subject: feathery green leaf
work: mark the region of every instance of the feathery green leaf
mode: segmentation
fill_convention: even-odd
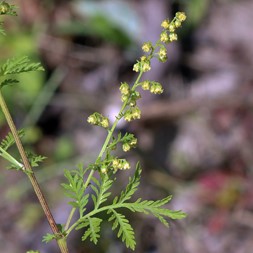
[[[32,167],[38,167],[39,165],[39,163],[43,162],[46,158],[46,157],[41,155],[37,155],[32,152],[26,152],[28,159]]]
[[[4,149],[5,150],[9,150],[7,149],[15,143],[15,142],[14,138],[11,132],[10,131],[2,141],[1,140],[0,147]],[[18,135],[21,139],[25,134],[25,133],[23,129],[22,129],[18,131]]]
[[[0,70],[0,76],[4,76],[9,75],[23,73],[33,71],[45,70],[44,69],[41,65],[41,63],[31,63],[29,58],[26,56],[23,57],[7,59],[6,62],[1,65]]]
[[[102,176],[102,180],[101,182],[97,180],[97,179],[93,177],[93,181],[95,184],[91,186],[91,187],[95,193],[96,194],[92,194],[92,199],[94,204],[94,208],[97,209],[98,209],[100,205],[106,201],[111,194],[112,193],[107,191],[111,188],[113,181],[114,180],[111,180],[107,174],[106,174]]]
[[[48,243],[53,240],[55,239],[55,235],[53,234],[47,233],[47,234],[43,236],[42,242]]]
[[[132,203],[124,203],[124,206],[134,212],[139,212],[147,214],[151,214],[158,218],[163,224],[167,226],[168,222],[164,219],[166,218],[175,219],[181,219],[187,216],[186,215],[186,214],[180,210],[176,211],[161,207],[166,204],[171,200],[171,196],[169,196],[165,198],[164,199],[155,201],[138,199],[136,202]]]
[[[132,227],[129,222],[123,214],[117,212],[113,209],[111,209],[107,212],[112,214],[108,220],[108,221],[113,222],[112,229],[114,230],[118,228],[117,238],[121,238],[122,242],[124,242],[127,248],[129,248],[133,250],[135,249],[136,242],[135,241],[135,236],[134,231]]]
[[[82,237],[82,241],[84,241],[89,237],[90,237],[90,241],[94,243],[95,244],[97,244],[99,237],[100,239],[100,235],[99,233],[101,228],[100,227],[101,223],[103,220],[99,218],[95,217],[88,217],[86,221],[79,224],[76,228],[77,230],[83,228],[87,228],[83,236]]]
[[[140,182],[141,171],[142,171],[139,163],[137,163],[136,168],[135,174],[134,175],[132,179],[130,176],[129,181],[129,182],[124,191],[122,191],[120,196],[119,199],[115,198],[113,202],[114,203],[122,203],[131,198],[134,193],[138,190],[138,186]]]
[[[65,178],[69,181],[66,183],[61,184],[62,186],[65,190],[65,195],[70,198],[74,200],[68,203],[74,207],[79,209],[80,217],[82,217],[84,212],[85,212],[86,208],[85,208],[88,202],[89,198],[89,194],[85,194],[85,186],[83,180],[83,176],[85,172],[85,170],[81,167],[83,166],[79,166],[78,169],[73,171],[65,170],[64,173]]]
[[[6,79],[0,83],[0,89],[4,87],[4,86],[13,85],[19,83],[19,81],[15,79]]]

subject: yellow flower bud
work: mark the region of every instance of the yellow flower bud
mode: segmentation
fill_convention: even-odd
[[[145,52],[150,52],[152,48],[152,46],[151,42],[145,42],[142,47],[142,50]]]
[[[151,93],[155,94],[159,94],[163,93],[163,89],[161,84],[160,83],[154,82],[151,87],[150,90]]]
[[[150,62],[149,61],[145,61],[142,66],[143,73],[144,72],[146,72],[150,70],[151,68]]]
[[[176,41],[177,39],[177,34],[176,33],[172,33],[170,34],[169,35],[169,39],[172,43],[172,41]]]
[[[133,70],[133,71],[138,72],[140,71],[140,64],[138,61],[135,65],[134,63]]]
[[[158,53],[159,59],[161,62],[165,62],[167,59],[167,52],[166,48],[162,48],[164,47],[160,48],[159,52]]]
[[[141,58],[141,62],[146,62],[144,61],[148,60],[146,56],[141,56],[140,60]]]
[[[121,169],[125,170],[130,169],[130,165],[126,160],[123,165],[123,168]]]
[[[96,116],[93,114],[89,116],[87,120],[87,122],[93,125],[97,124],[98,123],[97,120]]]
[[[101,120],[100,124],[102,127],[107,128],[109,127],[109,122],[108,118],[105,118],[105,117]]]
[[[128,95],[130,91],[129,85],[125,82],[121,84],[120,89],[121,93],[124,95]]]
[[[106,167],[102,167],[101,169],[101,173],[106,174],[107,172],[107,168]]]
[[[112,162],[112,166],[115,170],[116,169],[119,167],[120,163],[118,159],[116,158],[115,159],[114,158]]]
[[[131,146],[134,147],[135,147],[137,143],[137,139],[135,138],[133,138],[130,143]]]
[[[161,43],[162,42],[166,43],[169,42],[169,38],[167,32],[165,31],[163,31],[160,36]]]
[[[140,119],[141,113],[140,109],[138,107],[134,107],[132,111],[132,115],[133,119]]]
[[[176,19],[174,23],[176,28],[179,28],[181,25],[181,21],[177,20]]]
[[[177,12],[176,14],[176,18],[180,21],[182,22],[186,20],[186,16],[184,12]]]
[[[124,143],[122,146],[123,151],[126,152],[130,150],[131,148],[131,147],[128,143]]]
[[[168,21],[170,20],[166,19],[161,23],[161,25],[164,29],[168,29],[169,27],[170,22]]]
[[[175,25],[176,24],[172,23],[168,26],[170,27],[168,28],[170,32],[174,32],[175,30]]]
[[[160,48],[158,55],[159,53],[159,57],[163,58],[167,56],[167,52],[166,48]]]
[[[149,90],[150,86],[150,82],[149,81],[146,81],[142,82],[142,89],[145,90]]]

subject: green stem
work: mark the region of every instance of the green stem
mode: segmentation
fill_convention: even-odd
[[[64,228],[65,231],[68,230],[70,223],[76,210],[76,209],[77,208],[73,207],[70,213]]]
[[[93,216],[97,214],[105,211],[111,209],[128,208],[129,208],[129,204],[127,203],[120,203],[116,204],[112,204],[107,206],[100,207],[102,208],[95,209],[92,211],[88,213],[76,222],[66,231],[67,235],[79,224],[83,222],[88,218]]]
[[[24,168],[23,164],[20,163],[12,156],[2,148],[0,146],[0,156],[1,156],[5,159],[7,160],[15,166],[19,168],[19,169],[23,169]]]
[[[109,142],[119,121],[122,117],[122,113],[123,113],[128,103],[127,99],[123,104],[111,128],[111,129],[108,130],[108,133],[101,150],[96,160],[96,162],[103,156]],[[91,170],[89,175],[86,181],[85,186],[85,190],[89,184],[92,177],[94,173],[94,170]],[[136,88],[143,73],[142,71],[141,71],[138,76],[132,88],[133,91]]]
[[[1,92],[0,90],[0,108],[1,106],[3,112],[11,131],[24,165],[24,171],[27,175],[31,183],[42,208],[45,214],[52,231],[58,238],[61,234],[58,228],[50,210],[45,198],[41,190],[37,180],[33,172],[33,170],[28,159],[23,146],[20,139],[15,125],[9,111]],[[66,245],[62,241],[58,240],[57,241],[57,242],[62,253],[68,253],[68,250]]]

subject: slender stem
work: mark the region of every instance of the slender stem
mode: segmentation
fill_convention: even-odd
[[[55,234],[58,238],[61,234],[58,228],[51,212],[44,196],[41,190],[37,180],[33,172],[33,170],[27,157],[23,146],[20,139],[15,125],[9,111],[1,92],[0,90],[0,105],[14,138],[16,144],[24,165],[24,170],[28,176],[29,179],[32,185],[38,199],[46,216],[53,233]],[[61,239],[57,240],[59,247],[62,253],[68,253],[66,242],[64,244]]]
[[[68,234],[80,223],[84,221],[89,217],[94,216],[96,214],[103,212],[107,210],[112,209],[125,208],[123,207],[127,208],[129,207],[128,203],[116,203],[118,204],[113,204],[101,207],[97,209],[95,209],[92,211],[88,213],[80,219],[69,228],[66,232]]]
[[[76,210],[76,209],[77,208],[73,207],[70,213],[64,228],[65,231],[68,229],[73,216]]]

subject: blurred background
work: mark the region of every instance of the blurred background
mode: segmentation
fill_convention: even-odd
[[[58,223],[65,222],[70,208],[63,196],[60,185],[64,169],[74,169],[76,164],[94,162],[106,134],[104,130],[87,124],[87,117],[96,110],[113,118],[121,105],[118,88],[122,81],[132,82],[136,76],[132,70],[134,62],[142,53],[140,49],[144,41],[156,41],[161,31],[160,23],[164,19],[173,17],[176,11],[185,11],[188,18],[179,34],[179,41],[168,46],[169,58],[165,65],[153,60],[152,69],[145,77],[162,83],[165,91],[161,96],[154,96],[144,91],[140,104],[143,119],[128,124],[122,123],[117,130],[133,132],[138,138],[139,144],[137,149],[126,155],[131,162],[141,161],[143,172],[141,187],[137,195],[150,199],[158,199],[170,194],[174,196],[168,208],[181,209],[188,214],[187,218],[179,222],[171,222],[170,230],[152,218],[135,214],[130,218],[136,230],[137,253],[252,253],[253,243],[253,130],[253,70],[253,25],[253,0],[141,0],[137,1],[131,0],[17,0],[8,2],[18,4],[18,17],[4,19],[9,36],[1,37],[0,54],[2,60],[10,56],[27,55],[32,59],[43,63],[46,71],[23,75],[19,86],[4,89],[4,93],[17,126],[27,130],[23,141],[27,148],[48,158],[36,173]],[[56,244],[52,243],[45,245],[41,241],[42,236],[51,231],[26,177],[21,173],[5,169],[7,165],[1,158],[0,163],[0,246],[1,252],[18,253],[31,249],[47,252],[57,252]],[[77,253],[129,253],[111,231],[109,225],[105,223],[98,247],[87,242],[81,243],[79,233],[69,238],[70,252]],[[0,112],[0,138],[4,137],[10,130]],[[122,173],[114,189],[117,193],[125,181],[126,174]]]

